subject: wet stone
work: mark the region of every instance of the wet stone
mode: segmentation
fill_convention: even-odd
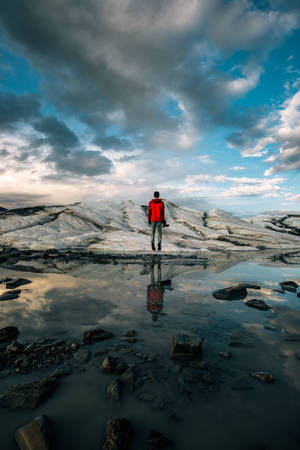
[[[113,359],[109,356],[107,356],[103,361],[100,367],[100,369],[102,372],[110,374],[113,373],[115,367],[115,363]]]
[[[46,416],[38,416],[31,422],[16,431],[15,435],[16,441],[20,449],[21,450],[50,450],[49,435],[49,422]]]
[[[106,394],[107,398],[108,398],[117,402],[121,401],[120,400],[121,394],[121,388],[122,384],[120,380],[119,379],[115,379],[108,385]]]
[[[8,326],[1,329],[0,330],[0,342],[2,342],[13,339],[17,337],[19,333],[19,329],[16,327],[12,326]]]
[[[21,290],[14,290],[6,292],[1,295],[0,296],[0,301],[4,301],[17,299],[18,298],[20,293],[21,293]]]
[[[233,286],[226,288],[214,291],[213,294],[214,297],[221,300],[239,300],[244,299],[247,295],[247,291],[245,287],[243,286],[237,285],[239,286]]]
[[[123,333],[123,336],[126,337],[134,337],[136,335],[136,331],[134,330],[130,330],[128,331]]]
[[[115,336],[113,333],[106,331],[100,328],[96,328],[96,329],[84,332],[83,339],[84,343],[90,343],[98,341],[102,341],[108,339],[109,339]]]
[[[295,293],[298,286],[298,284],[296,282],[292,281],[284,281],[279,283],[282,289],[287,291]]]
[[[270,309],[270,306],[266,304],[263,300],[256,299],[252,299],[247,301],[246,300],[245,304],[250,307],[253,308],[264,311]]]
[[[174,337],[172,338],[171,353],[171,359],[180,360],[189,360],[199,358],[197,359],[202,359],[202,348],[203,338],[201,337],[188,335],[183,333],[179,333]]]
[[[156,430],[152,430],[150,433],[149,439],[148,441],[147,450],[156,450],[168,448],[174,446],[174,442],[167,438],[162,434]]]
[[[260,290],[261,288],[261,286],[255,284],[249,283],[239,283],[239,285],[237,286],[251,289]]]
[[[131,425],[129,421],[125,418],[120,418],[116,417],[116,418],[108,420],[106,424],[105,442],[102,448],[104,450],[128,450],[131,439],[133,430]]]
[[[32,281],[27,279],[22,278],[18,278],[6,282],[6,289],[14,289],[22,285],[26,285],[27,284],[32,283]]]
[[[75,361],[79,364],[84,364],[88,362],[90,358],[90,351],[86,349],[80,349],[76,351],[73,356],[74,356]]]
[[[274,381],[274,376],[271,374],[267,372],[255,372],[250,374],[252,375],[251,376],[256,379],[264,383],[273,383]]]

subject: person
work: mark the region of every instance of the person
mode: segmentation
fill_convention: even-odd
[[[151,240],[152,250],[156,251],[155,244],[155,234],[157,230],[158,236],[158,250],[161,251],[162,237],[162,227],[167,225],[166,224],[164,213],[164,202],[160,199],[160,195],[158,191],[154,191],[154,198],[149,202],[148,213],[148,222],[151,227]]]
[[[151,281],[147,288],[147,309],[152,315],[152,321],[156,321],[163,308],[164,294],[165,290],[161,282],[161,267],[159,262],[157,265],[157,276],[155,281],[154,267],[155,265],[153,262],[151,265]]]

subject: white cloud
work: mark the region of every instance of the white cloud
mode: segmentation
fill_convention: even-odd
[[[214,162],[211,158],[211,156],[206,154],[202,155],[198,155],[194,157],[194,159],[198,159],[201,163],[206,164],[213,164]]]
[[[293,196],[286,199],[286,200],[291,201],[300,202],[300,194],[297,194]]]
[[[242,166],[236,165],[238,166],[234,166],[229,169],[236,171],[244,170],[247,169],[243,166]]]

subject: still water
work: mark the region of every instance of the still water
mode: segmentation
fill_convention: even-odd
[[[73,373],[61,379],[55,393],[35,410],[11,411],[0,409],[0,435],[1,449],[15,450],[14,431],[38,415],[45,414],[51,419],[57,449],[75,448],[79,450],[92,450],[102,448],[106,419],[117,416],[128,418],[133,425],[134,435],[130,448],[134,450],[146,449],[149,432],[154,428],[174,441],[178,450],[216,449],[291,450],[300,448],[300,298],[293,292],[275,293],[280,281],[293,280],[300,284],[300,266],[283,264],[267,265],[245,262],[227,268],[214,262],[185,265],[155,261],[151,264],[59,264],[45,267],[41,273],[0,269],[0,277],[25,277],[33,282],[21,287],[22,291],[18,300],[3,301],[0,305],[0,328],[9,325],[19,326],[19,342],[33,342],[46,337],[81,342],[83,332],[98,326],[116,334],[115,338],[91,346],[92,357],[88,363],[77,366],[71,361]],[[132,393],[124,385],[120,404],[115,404],[105,396],[107,386],[115,376],[100,373],[99,366],[105,357],[99,354],[103,349],[129,363],[134,364],[140,377],[149,375],[148,381]],[[203,353],[206,367],[199,369],[185,363],[170,360],[171,339],[178,331],[204,336]],[[241,282],[255,283],[261,286],[260,290],[248,289],[247,299],[235,301],[220,301],[212,296],[212,291]],[[11,374],[0,379],[0,391],[11,385],[44,376],[53,371],[54,367],[25,374]],[[252,298],[263,299],[272,309],[261,311],[247,307],[244,302]],[[275,377],[274,384],[264,384],[249,375],[257,371],[267,371]],[[129,330],[136,330],[136,343],[119,341],[122,334]],[[209,375],[209,382],[198,382],[201,371]],[[151,400],[143,401],[137,396],[145,392]],[[230,352],[232,358],[225,358],[219,352]],[[0,293],[5,291],[1,284]]]

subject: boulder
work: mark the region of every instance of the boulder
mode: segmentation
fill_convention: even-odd
[[[19,333],[19,329],[16,327],[12,326],[8,326],[1,329],[0,330],[0,342],[2,342],[13,339],[17,337]]]
[[[247,301],[246,300],[245,304],[250,307],[253,308],[264,311],[270,309],[270,306],[266,304],[263,300],[256,299],[252,299]]]
[[[33,282],[32,281],[27,279],[22,278],[18,278],[6,282],[6,289],[14,289],[22,285],[28,284]]]
[[[159,432],[155,430],[151,430],[149,438],[147,448],[149,450],[157,450],[167,448],[173,446],[174,446],[174,442],[165,437],[164,435]]]
[[[202,359],[202,344],[204,340],[202,337],[189,335],[182,333],[178,333],[176,336],[172,338],[171,353],[171,359],[180,360]]]
[[[233,286],[226,288],[214,291],[213,294],[214,297],[221,300],[239,300],[243,299],[247,296],[247,292],[246,287],[237,285],[238,286]]]
[[[55,388],[57,386],[56,377],[52,376],[48,376],[50,377],[40,379],[35,381],[27,382],[10,387],[0,394],[0,404],[1,406],[14,409],[19,408],[27,408],[32,409],[37,407]]]
[[[281,282],[279,283],[282,289],[287,291],[295,293],[298,286],[298,284],[296,282],[292,281],[284,281],[286,282]]]
[[[84,343],[91,343],[95,341],[102,341],[111,338],[115,336],[113,333],[109,332],[106,331],[100,328],[96,328],[96,329],[84,332],[83,339]]]
[[[255,378],[264,383],[273,383],[274,381],[274,377],[272,374],[265,372],[255,372],[250,375],[254,378]]]
[[[14,290],[6,292],[1,295],[0,296],[0,301],[3,301],[16,299],[18,298],[20,293],[21,293],[21,290]]]
[[[31,422],[27,424],[23,427],[16,431],[15,436],[18,445],[20,450],[50,450],[49,437],[49,422],[46,416],[38,416]]]
[[[133,431],[130,422],[125,418],[120,418],[116,417],[116,418],[108,420],[106,424],[105,441],[103,446],[103,450],[128,450]]]

